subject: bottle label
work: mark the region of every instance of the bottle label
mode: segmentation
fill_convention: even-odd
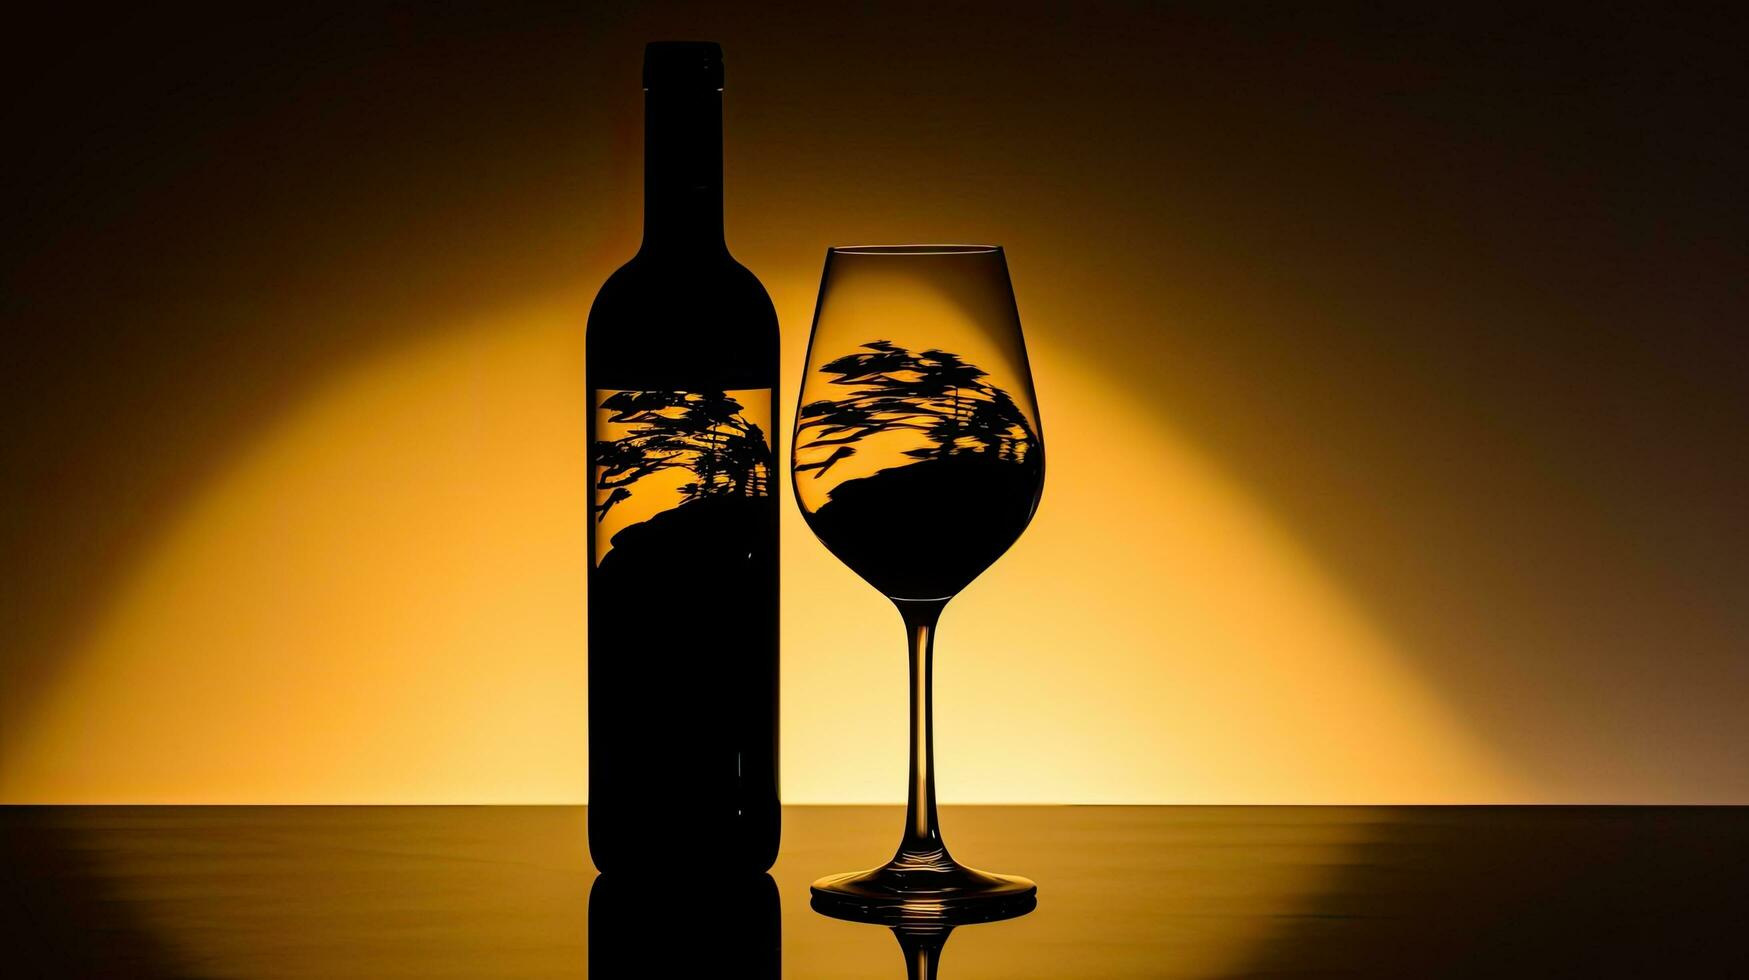
[[[621,564],[650,569],[669,560],[745,562],[753,551],[762,549],[757,538],[764,524],[773,488],[772,392],[769,388],[698,392],[603,389],[594,390],[594,440],[591,448],[593,561],[598,570]]]
[[[771,388],[718,391],[596,389],[591,391],[591,518],[588,623],[591,828],[637,826],[666,840],[687,839],[699,854],[730,846],[724,834],[776,834],[778,643],[778,507],[774,481],[773,394]]]

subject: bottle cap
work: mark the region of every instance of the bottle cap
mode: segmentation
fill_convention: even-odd
[[[643,89],[650,90],[721,90],[725,81],[721,46],[716,42],[688,41],[666,41],[647,43],[643,67]]]

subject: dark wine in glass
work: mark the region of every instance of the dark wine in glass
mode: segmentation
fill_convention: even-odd
[[[877,869],[822,878],[812,886],[816,902],[876,916],[892,910],[951,910],[979,906],[987,913],[1031,903],[1037,887],[1027,879],[978,871],[956,863],[940,840],[933,779],[931,675],[934,633],[946,603],[1007,550],[1026,528],[1038,503],[1044,476],[1044,447],[1019,320],[1003,252],[998,246],[932,246],[834,247],[828,253],[796,418],[793,477],[798,502],[812,530],[832,553],[896,604],[907,628],[911,671],[911,760],[906,833],[894,858]]]

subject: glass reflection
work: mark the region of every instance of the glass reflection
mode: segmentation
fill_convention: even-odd
[[[588,905],[588,977],[603,978],[722,974],[727,965],[735,976],[759,980],[778,980],[781,976],[781,906],[776,884],[769,874],[714,882],[709,903],[691,901],[687,892],[676,893],[670,882],[601,874],[591,886]]]
[[[956,927],[1022,917],[1037,906],[1036,896],[1028,895],[1009,901],[970,905],[926,907],[917,904],[877,907],[858,907],[817,895],[810,904],[817,913],[837,919],[886,926],[892,930],[904,955],[908,980],[933,980],[937,977],[945,944]]]

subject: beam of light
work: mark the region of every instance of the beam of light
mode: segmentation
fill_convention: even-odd
[[[433,332],[417,344],[339,370],[186,504],[86,638],[31,731],[12,741],[0,769],[0,797],[17,802],[582,802],[586,783],[584,622],[585,496],[581,295],[562,295],[526,309]],[[1161,420],[1143,416],[1064,351],[1037,346],[1033,356],[1051,457],[1043,508],[1019,544],[949,607],[937,652],[938,760],[944,802],[1221,802],[1430,801],[1501,799],[1514,784],[1351,602],[1245,493]],[[905,695],[898,616],[818,544],[784,503],[783,791],[786,802],[900,801],[903,791]],[[779,309],[805,305],[806,283],[784,283]],[[805,331],[789,329],[784,364],[798,365]],[[790,375],[779,410],[793,411]]]

